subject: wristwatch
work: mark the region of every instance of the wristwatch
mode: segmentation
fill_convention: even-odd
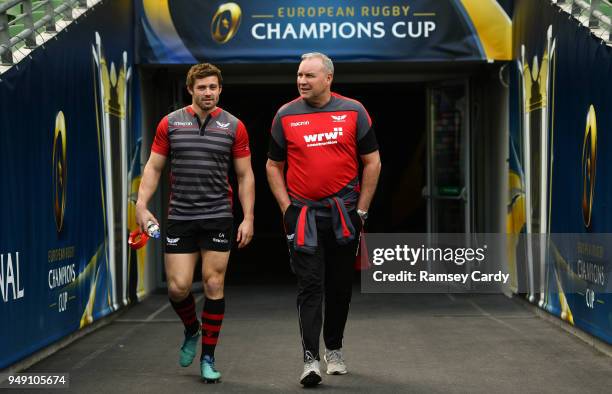
[[[368,211],[363,210],[359,209],[357,209],[357,213],[363,221],[367,220],[368,216]]]

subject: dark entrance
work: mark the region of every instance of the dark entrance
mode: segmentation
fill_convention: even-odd
[[[406,83],[339,83],[333,85],[333,91],[358,100],[366,107],[373,121],[379,143],[383,167],[376,196],[372,206],[367,229],[372,232],[426,232],[426,203],[421,194],[426,182],[426,92],[424,84]],[[291,84],[243,85],[225,83],[221,97],[220,106],[228,110],[243,120],[249,132],[252,152],[252,160],[256,181],[256,239],[249,251],[234,253],[232,263],[247,269],[249,265],[276,267],[280,258],[282,268],[286,267],[286,248],[282,235],[281,214],[267,184],[265,169],[271,121],[277,109],[283,104],[297,97],[297,89]]]

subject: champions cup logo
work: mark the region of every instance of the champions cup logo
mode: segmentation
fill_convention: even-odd
[[[593,105],[590,105],[586,121],[586,125],[582,153],[582,166],[583,188],[582,207],[583,219],[585,227],[589,228],[591,224],[591,219],[595,184],[597,149],[597,128],[595,111]]]
[[[52,167],[54,190],[54,214],[57,232],[62,230],[66,200],[67,163],[66,162],[66,131],[65,120],[63,112],[59,111],[56,116],[55,125],[53,145]]]
[[[241,10],[238,4],[231,2],[220,5],[212,19],[211,28],[211,35],[216,42],[223,44],[232,39],[237,32],[241,21]]]

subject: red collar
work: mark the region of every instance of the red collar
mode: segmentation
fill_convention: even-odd
[[[211,118],[212,117],[215,117],[219,115],[221,113],[222,109],[219,107],[217,107],[214,111],[210,113]],[[195,116],[196,114],[191,105],[189,105],[185,107],[185,109],[191,116]]]

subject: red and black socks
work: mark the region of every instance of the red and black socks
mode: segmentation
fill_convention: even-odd
[[[177,302],[170,299],[170,302],[173,308],[179,316],[185,327],[185,332],[186,336],[192,336],[197,333],[199,327],[199,323],[196,316],[195,307],[195,300],[192,293],[190,293],[184,300]]]
[[[225,307],[225,302],[224,298],[213,300],[206,297],[205,301],[201,317],[202,317],[202,354],[201,359],[208,355],[210,358],[214,359],[214,352],[218,339],[224,315]]]

